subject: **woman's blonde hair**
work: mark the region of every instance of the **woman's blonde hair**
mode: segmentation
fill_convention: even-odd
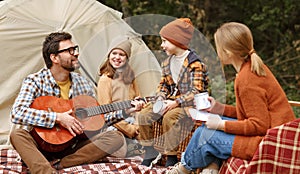
[[[259,76],[266,76],[266,73],[263,67],[264,64],[262,60],[255,51],[253,45],[253,39],[252,34],[249,28],[245,25],[241,23],[233,22],[229,22],[224,24],[219,28],[218,28],[214,35],[215,41],[216,46],[218,51],[219,50],[223,52],[224,54],[225,50],[227,50],[231,52],[240,56],[240,58],[244,60],[244,61],[248,61],[250,58],[251,64],[251,71],[255,73]]]

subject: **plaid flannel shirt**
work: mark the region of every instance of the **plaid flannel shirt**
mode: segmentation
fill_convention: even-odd
[[[16,99],[11,111],[11,121],[16,124],[20,124],[24,126],[24,129],[30,130],[34,126],[39,126],[48,128],[52,128],[55,124],[56,116],[56,112],[52,112],[30,108],[30,106],[35,99],[41,96],[51,96],[60,97],[60,89],[52,75],[49,69],[43,68],[39,72],[32,74],[28,75],[24,80],[20,91]],[[71,72],[71,78],[72,84],[69,93],[69,98],[71,98],[80,95],[87,95],[91,96],[95,98],[96,96],[92,83],[82,76],[77,73]],[[107,124],[112,124],[113,121],[122,119],[122,112],[120,111],[115,112],[104,114],[105,121],[107,121]]]
[[[165,99],[175,99],[183,106],[192,106],[193,104],[194,95],[201,92],[207,91],[209,82],[207,66],[203,63],[198,55],[194,51],[190,50],[190,53],[184,61],[179,74],[178,82],[174,82],[172,76],[170,68],[170,61],[171,57],[162,62],[162,74],[160,82],[157,91],[157,97],[161,96]],[[174,98],[173,95],[174,90],[175,86],[178,90],[178,91]]]

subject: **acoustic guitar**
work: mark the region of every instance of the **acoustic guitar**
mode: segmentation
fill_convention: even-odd
[[[100,132],[101,128],[105,125],[104,114],[110,112],[129,108],[134,107],[130,104],[132,100],[128,100],[124,101],[111,103],[112,104],[99,105],[97,101],[93,97],[85,95],[80,95],[68,100],[63,99],[52,96],[43,96],[36,98],[30,107],[36,109],[41,110],[45,110],[51,112],[65,112],[71,109],[73,110],[73,116],[77,118],[84,126],[84,133],[75,137],[73,137],[67,129],[56,123],[53,128],[46,128],[37,126],[32,129],[30,133],[36,141],[40,149],[49,152],[58,152],[63,150],[75,144],[78,139],[86,139]],[[146,102],[153,101],[155,97],[145,97],[140,99]]]

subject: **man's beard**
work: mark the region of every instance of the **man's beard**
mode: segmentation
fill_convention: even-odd
[[[74,65],[71,67],[62,66],[64,69],[70,72],[72,72],[79,69],[80,68],[80,64],[75,64],[77,65]]]

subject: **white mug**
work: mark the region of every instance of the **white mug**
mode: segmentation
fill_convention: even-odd
[[[204,92],[202,93],[196,94],[194,97],[194,99],[197,111],[198,110],[200,110],[208,108],[211,106],[210,101],[208,99],[209,95],[208,92]]]

